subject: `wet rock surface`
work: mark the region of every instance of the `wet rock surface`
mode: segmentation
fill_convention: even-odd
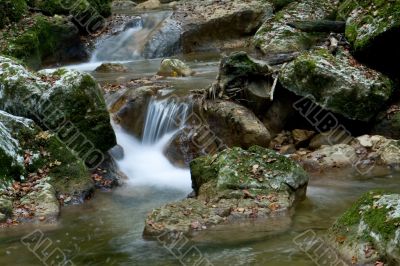
[[[158,30],[152,34],[151,41],[145,46],[144,53],[145,57],[162,57],[169,56],[177,52],[182,51],[186,53],[190,52],[223,48],[228,48],[236,45],[243,46],[241,39],[251,36],[266,18],[272,16],[272,5],[251,0],[246,2],[238,1],[210,1],[204,2],[186,1],[179,1],[174,8],[174,12],[171,17],[164,21]],[[162,43],[162,51],[159,50]]]
[[[304,198],[308,181],[308,176],[301,167],[292,161],[270,150],[253,145],[248,151],[238,148],[228,149],[213,156],[201,157],[191,162],[192,185],[197,197],[193,199],[188,199],[163,206],[149,214],[144,231],[144,236],[157,236],[165,232],[169,233],[180,232],[189,235],[198,231],[202,231],[219,224],[228,224],[247,219],[266,219],[264,223],[268,223],[268,218],[280,216],[290,217],[295,204]],[[282,230],[282,226],[277,228],[269,230]],[[284,229],[288,223],[282,223]]]

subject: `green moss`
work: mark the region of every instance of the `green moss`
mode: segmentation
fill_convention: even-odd
[[[346,37],[353,45],[355,50],[361,50],[365,48],[378,36],[389,29],[400,26],[400,21],[397,19],[400,15],[400,1],[395,1],[393,2],[381,0],[362,0],[360,1],[346,1],[340,5],[339,12],[341,18],[347,18],[352,14],[353,16],[348,22],[346,28]],[[356,14],[352,13],[356,8],[358,11]]]
[[[9,56],[17,58],[23,61],[32,68],[39,68],[42,62],[46,57],[57,54],[61,48],[65,45],[65,42],[70,40],[77,32],[75,27],[70,23],[69,25],[67,19],[62,17],[48,17],[38,14],[30,18],[22,21],[18,27],[9,29],[9,32],[4,32],[2,38],[0,41],[0,52]]]
[[[217,155],[199,158],[191,163],[192,179],[195,190],[198,191],[199,187],[213,179],[217,180],[217,188],[222,191],[227,189],[231,190],[252,189],[261,193],[266,193],[269,191],[286,191],[289,189],[285,178],[293,179],[300,183],[307,182],[308,178],[307,175],[301,167],[289,159],[273,151],[257,146],[253,146],[246,151],[240,148],[234,148],[223,151]],[[272,182],[275,185],[271,186]]]
[[[373,243],[375,242],[370,235],[370,231],[378,234],[383,238],[382,241],[386,242],[392,239],[400,224],[400,218],[393,219],[389,220],[388,214],[389,210],[385,206],[381,208],[374,206],[374,202],[384,193],[381,191],[374,191],[365,194],[347,211],[338,219],[333,227],[333,230],[336,235],[345,236],[349,236],[351,241],[356,236],[355,233],[362,219],[362,221],[369,227],[362,235],[358,236],[361,240]]]
[[[7,24],[11,22],[18,22],[24,15],[27,11],[27,5],[25,1],[26,0],[0,0],[0,28],[2,28]]]

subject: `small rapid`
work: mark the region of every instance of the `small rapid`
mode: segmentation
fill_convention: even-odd
[[[176,189],[187,192],[191,190],[190,170],[175,167],[165,156],[163,152],[175,135],[184,127],[184,123],[189,110],[189,105],[171,98],[160,100],[153,98],[150,102],[148,108],[144,128],[142,140],[139,140],[122,129],[118,125],[114,125],[118,144],[124,149],[124,155],[122,159],[117,159],[117,163],[120,169],[128,178],[128,183],[135,186],[152,186],[162,188],[169,188]]]

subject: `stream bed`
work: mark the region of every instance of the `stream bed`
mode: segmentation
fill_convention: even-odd
[[[92,199],[79,206],[63,207],[59,223],[55,225],[25,224],[10,228],[0,228],[0,265],[52,265],[42,259],[49,251],[59,248],[66,257],[75,265],[194,265],[187,262],[157,241],[144,240],[142,236],[146,215],[152,210],[168,202],[179,200],[191,193],[189,169],[179,169],[180,177],[187,178],[180,186],[172,187],[143,182],[130,182],[110,192],[97,191]],[[246,227],[239,227],[232,231],[210,232],[211,236],[207,237],[207,233],[201,238],[195,238],[191,245],[197,248],[206,259],[214,265],[291,265],[296,266],[315,265],[309,255],[301,251],[293,240],[308,229],[322,236],[336,219],[364,193],[372,189],[382,189],[400,193],[400,175],[375,178],[347,177],[337,176],[333,178],[313,177],[309,184],[307,198],[297,207],[293,222],[289,230],[274,235],[251,231]],[[181,57],[198,73],[194,77],[178,79],[168,77],[167,81],[177,90],[201,89],[212,83],[217,75],[220,55],[212,52]],[[99,82],[111,82],[151,76],[157,72],[162,59],[138,59],[121,62],[130,70],[125,73],[113,73],[101,74],[91,72],[102,62],[93,62],[67,67],[92,73]],[[126,150],[139,156],[144,154],[147,168],[141,170],[157,175],[159,157],[140,152],[144,146],[125,146],[119,143]],[[33,252],[20,240],[36,230],[43,233],[48,245]],[[143,175],[133,173],[129,178],[143,180]],[[132,164],[139,163],[132,158]],[[162,156],[161,149],[158,155]]]

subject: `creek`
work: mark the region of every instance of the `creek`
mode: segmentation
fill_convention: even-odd
[[[118,165],[128,178],[123,186],[109,192],[97,191],[92,199],[79,206],[63,207],[59,223],[55,225],[42,225],[26,224],[11,228],[0,229],[0,265],[42,265],[39,259],[41,255],[36,256],[20,241],[22,237],[38,229],[41,230],[54,248],[60,248],[75,265],[181,265],[180,261],[159,242],[143,240],[142,233],[146,216],[151,210],[169,202],[185,198],[191,190],[190,170],[173,166],[163,154],[163,148],[180,128],[170,122],[174,117],[187,115],[187,109],[178,103],[165,101],[153,100],[147,110],[144,139],[137,139],[122,130],[118,126],[114,126],[119,145],[124,149],[124,158],[117,161]],[[212,231],[192,240],[194,244],[207,259],[215,265],[292,265],[297,266],[314,265],[308,255],[300,250],[293,240],[300,234],[311,229],[318,235],[323,235],[339,215],[343,213],[361,194],[372,189],[380,188],[400,193],[400,176],[391,176],[371,178],[337,176],[333,177],[313,177],[309,185],[307,199],[298,206],[290,229],[284,232],[271,233],[263,230],[263,226],[238,226],[233,230]],[[92,73],[100,83],[151,76],[157,72],[161,59],[145,59],[140,56],[141,45],[153,28],[157,26],[166,16],[164,12],[147,15],[139,22],[119,35],[102,42],[94,53],[91,62],[66,67]],[[177,79],[173,78],[166,79],[176,91],[203,88],[215,80],[220,55],[215,53],[202,53],[181,56],[198,74],[193,77]],[[120,62],[128,68],[127,73],[96,73],[92,71],[104,61]]]

